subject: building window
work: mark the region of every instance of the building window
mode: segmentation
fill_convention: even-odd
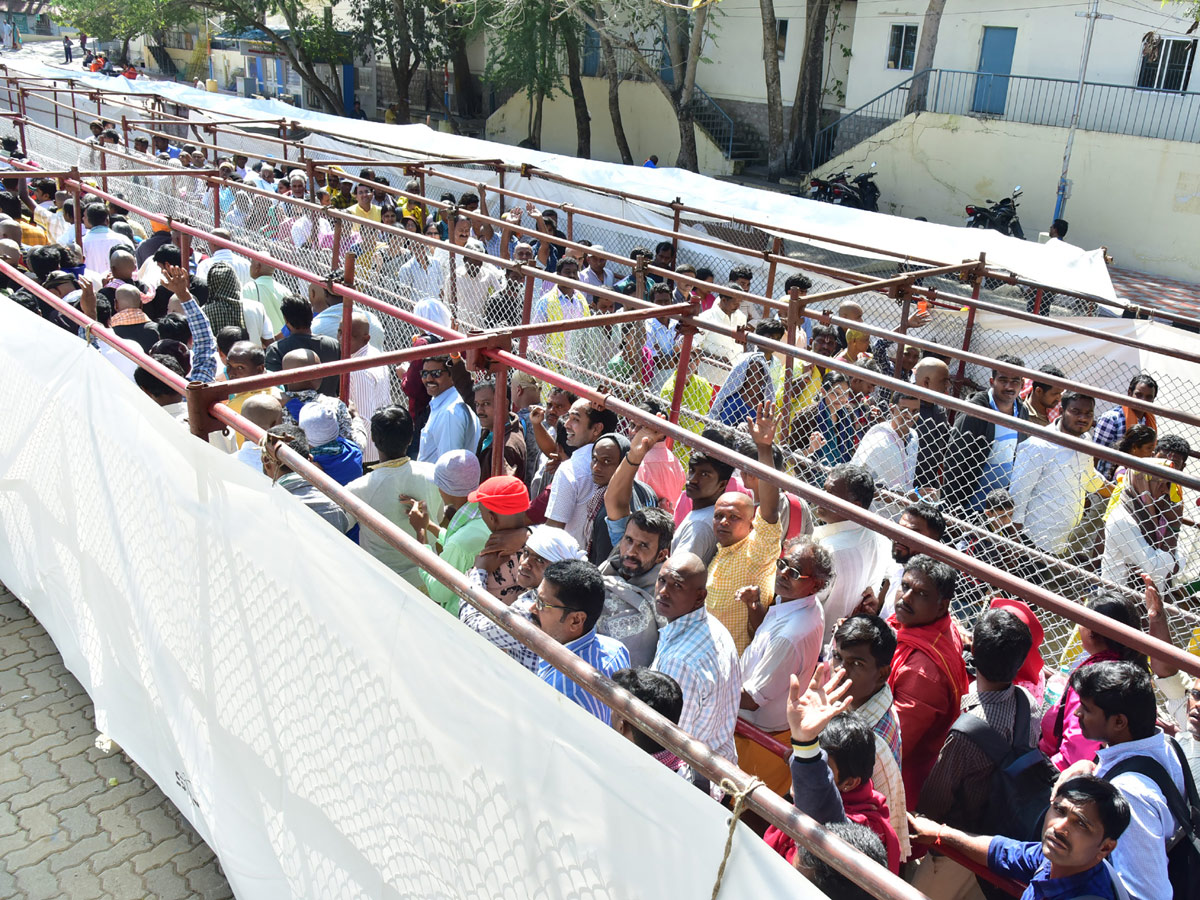
[[[917,41],[918,25],[891,25],[887,67],[890,69],[913,70]]]
[[[1141,88],[1170,91],[1187,91],[1197,45],[1197,39],[1165,39],[1157,38],[1144,41],[1137,86]]]
[[[776,44],[778,60],[782,61],[785,59],[788,30],[788,20],[784,19],[776,19]]]

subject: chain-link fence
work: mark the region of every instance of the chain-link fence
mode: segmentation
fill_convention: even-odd
[[[618,325],[605,324],[528,339],[529,361],[647,408],[667,407],[680,392],[679,423],[697,434],[707,429],[744,453],[744,423],[762,400],[773,399],[784,413],[779,439],[788,473],[822,488],[832,467],[845,463],[864,464],[878,484],[875,509],[896,519],[915,496],[939,503],[949,524],[944,541],[1076,600],[1112,590],[1140,600],[1135,572],[1146,571],[1169,590],[1175,641],[1186,646],[1198,621],[1192,585],[1200,578],[1197,529],[1185,514],[1195,500],[1188,489],[1118,471],[1107,485],[1091,477],[1091,459],[1050,441],[960,414],[953,428],[932,410],[875,383],[879,374],[909,379],[921,353],[896,354],[896,346],[866,333],[806,320],[791,341],[862,370],[857,377],[745,346],[721,331],[700,328],[684,361],[679,321],[666,317]],[[767,293],[771,236],[748,226],[683,217],[672,241],[673,216],[627,199],[524,177],[518,190],[559,206],[557,231],[630,260],[591,268],[584,254],[517,235],[507,247],[498,233],[477,225],[473,233],[498,265],[466,260],[446,239],[434,248],[379,226],[372,219],[342,220],[285,196],[266,196],[231,183],[215,190],[185,172],[165,170],[162,176],[111,177],[109,188],[133,205],[212,227],[214,203],[232,240],[323,277],[354,253],[356,288],[409,313],[421,300],[439,300],[462,332],[516,325],[524,321],[526,283],[501,265],[527,241],[530,255],[546,264],[574,254],[584,276],[578,288],[536,279],[531,297],[530,322],[557,322],[610,312],[616,304],[591,290],[596,284],[662,303],[685,302],[694,290],[706,308],[701,321],[735,329],[754,319],[754,329],[771,340],[788,340],[784,320],[760,321],[765,311],[722,293],[721,286],[745,276],[751,293]],[[941,276],[925,282],[951,296],[927,310],[910,304],[911,333],[942,348],[946,374],[960,397],[1007,413],[1017,401],[1039,415],[1050,393],[1020,379],[1000,378],[989,395],[990,369],[961,359],[964,350],[991,358],[1011,355],[1033,370],[1051,367],[1070,379],[1122,394],[1142,368],[1140,354],[1096,337],[1070,340],[1049,321],[1035,325],[995,314],[974,317],[954,308],[953,295],[970,298],[969,286]],[[426,205],[403,200],[395,223],[423,230],[436,223],[443,196],[454,205],[479,182],[489,186],[488,214],[499,219],[503,204],[514,224],[531,231],[533,220],[518,197],[498,202],[495,170],[487,165],[424,166],[418,180]],[[811,294],[847,287],[845,282],[803,267],[804,262],[890,278],[903,265],[786,242],[785,249],[802,267],[777,267],[771,292],[779,297],[790,274],[804,274]],[[867,328],[897,330],[902,306],[884,293],[867,290],[805,310],[861,317]],[[68,167],[93,150],[45,128],[28,128],[29,155],[47,165]],[[1194,381],[1166,365],[1154,372],[1163,406],[1200,412]],[[1052,667],[1072,646],[1070,621],[1046,613],[1043,654]],[[955,612],[968,624],[991,599],[990,586],[966,577]],[[1090,417],[1135,438],[1137,412],[1098,401]],[[1153,452],[1155,440],[1172,433],[1199,447],[1197,429],[1160,416],[1153,434],[1129,452]],[[382,316],[384,351],[409,346],[418,330],[394,317]],[[984,280],[980,297],[1026,309],[1029,291]],[[681,272],[657,291],[654,276],[635,277],[633,251],[645,248],[651,264]],[[221,132],[219,143],[227,150],[263,153],[268,141]],[[321,164],[346,158],[324,138],[324,146],[305,146],[305,157]],[[1089,431],[1074,404],[1062,412],[1067,434]],[[142,165],[142,159],[106,154],[106,167],[116,171]],[[404,169],[379,166],[392,188],[408,188]],[[309,284],[282,272],[276,278],[293,293],[308,294]],[[1079,313],[1078,307],[1044,302],[1042,311]],[[343,166],[353,189],[361,179],[359,166]],[[392,398],[407,402],[393,371]],[[690,450],[680,443],[674,450],[686,466]],[[728,246],[700,244],[707,236]]]

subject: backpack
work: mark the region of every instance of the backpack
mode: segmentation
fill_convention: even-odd
[[[1182,768],[1186,797],[1181,794],[1163,766],[1152,758],[1141,756],[1128,758],[1119,762],[1104,775],[1107,782],[1126,771],[1141,774],[1151,779],[1162,794],[1180,830],[1178,834],[1167,843],[1168,877],[1176,896],[1187,896],[1189,891],[1200,882],[1200,800],[1190,768],[1181,748],[1173,738],[1166,737],[1168,744],[1174,751]]]
[[[1016,688],[1016,725],[1011,742],[985,721],[969,713],[961,714],[951,729],[972,741],[995,765],[991,780],[984,816],[989,832],[1022,841],[1040,841],[1044,816],[1058,772],[1037,747],[1030,733],[1030,706],[1028,697],[1023,690]]]

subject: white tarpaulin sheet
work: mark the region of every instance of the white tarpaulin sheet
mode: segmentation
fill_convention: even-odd
[[[514,164],[528,163],[579,182],[650,197],[669,203],[679,197],[684,203],[720,215],[750,219],[766,230],[786,228],[874,248],[898,255],[932,259],[944,264],[954,264],[986,252],[988,263],[1051,287],[1117,300],[1101,250],[1086,251],[1060,242],[1045,245],[1003,236],[998,232],[941,225],[845,208],[735,184],[679,169],[651,169],[568,157],[434,131],[423,125],[391,125],[349,119],[297,108],[275,100],[257,100],[204,92],[183,84],[115,79],[20,58],[5,59],[10,68],[35,75],[70,78],[99,89],[119,89],[161,95],[222,114],[259,118],[278,115],[333,134],[397,150],[464,158],[500,158]]]
[[[0,436],[0,579],[31,608],[95,703],[97,723],[147,771],[214,849],[238,898],[641,898],[708,898],[725,841],[727,812],[469,631],[351,544],[280,487],[193,437],[82,341],[12,304],[0,302],[0,366],[6,385]],[[744,825],[739,825],[721,898],[821,896]]]

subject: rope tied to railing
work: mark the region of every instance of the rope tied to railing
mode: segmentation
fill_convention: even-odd
[[[263,436],[258,445],[264,457],[276,463],[273,469],[272,482],[273,486],[280,476],[282,467],[287,465],[278,458],[278,447],[281,442],[290,445],[293,437],[286,435],[273,434],[268,431]]]
[[[711,900],[717,900],[722,884],[724,875],[731,851],[732,843],[737,823],[745,809],[749,796],[759,787],[764,786],[765,782],[754,776],[741,791],[730,779],[723,779],[720,784],[720,788],[733,799],[731,817],[728,824],[728,830],[721,862],[716,877],[711,896]]]

